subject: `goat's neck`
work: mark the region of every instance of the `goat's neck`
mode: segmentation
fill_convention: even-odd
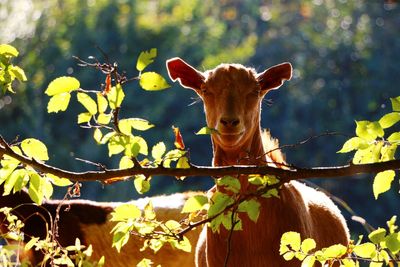
[[[265,164],[265,154],[262,141],[261,133],[261,129],[259,124],[254,130],[252,137],[239,147],[231,149],[224,148],[213,141],[213,166],[243,165],[258,165]]]

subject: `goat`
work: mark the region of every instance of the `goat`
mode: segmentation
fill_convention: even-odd
[[[125,204],[113,202],[102,203],[86,200],[49,200],[44,202],[42,206],[32,205],[32,201],[26,191],[18,192],[12,195],[2,196],[4,187],[0,185],[0,207],[9,207],[14,208],[13,213],[26,224],[22,230],[26,238],[23,242],[28,242],[31,237],[39,237],[43,240],[46,236],[46,223],[50,224],[49,216],[55,218],[59,205],[61,205],[59,216],[57,241],[64,247],[75,244],[75,239],[79,238],[82,244],[87,246],[91,244],[93,248],[92,260],[99,260],[101,256],[105,256],[105,266],[119,267],[134,266],[143,258],[151,259],[156,265],[161,264],[165,266],[192,266],[195,260],[194,247],[191,253],[181,251],[166,245],[155,254],[151,250],[140,251],[144,240],[132,234],[128,243],[122,248],[120,254],[112,246],[112,236],[110,232],[115,223],[109,222],[110,214],[118,205]],[[141,208],[151,199],[159,221],[165,221],[172,219],[179,221],[184,217],[181,210],[187,198],[198,193],[190,192],[156,197],[139,199],[131,202]],[[43,254],[39,251],[29,251],[25,253],[22,247],[19,254],[24,256],[35,266],[43,260]],[[201,229],[195,229],[184,235],[195,245]],[[5,233],[7,229],[4,219],[0,212],[0,233]]]
[[[167,67],[170,78],[174,81],[178,81],[183,87],[192,89],[199,95],[203,102],[207,126],[216,129],[219,134],[211,134],[213,153],[213,166],[242,165],[262,165],[267,163],[280,167],[284,163],[283,158],[278,150],[268,154],[264,147],[270,146],[271,138],[262,138],[262,131],[260,125],[261,101],[268,91],[279,88],[285,81],[291,79],[292,67],[290,63],[283,63],[272,67],[259,74],[253,69],[245,67],[239,64],[222,64],[211,70],[204,72],[198,71],[180,58],[173,58],[167,61]],[[237,267],[250,266],[254,267],[261,266],[300,266],[300,262],[286,261],[279,254],[280,239],[283,233],[290,231],[300,232],[302,238],[311,237],[317,242],[317,249],[340,243],[347,246],[349,239],[348,229],[345,221],[339,210],[335,205],[326,195],[298,182],[293,181],[283,185],[279,193],[280,198],[257,198],[261,205],[258,221],[254,223],[245,216],[241,217],[243,230],[232,232],[230,240],[230,254],[228,266]],[[220,267],[224,265],[230,232],[224,229],[214,233],[209,227],[203,227],[196,249],[196,266]],[[240,175],[241,193],[252,189],[246,175]]]

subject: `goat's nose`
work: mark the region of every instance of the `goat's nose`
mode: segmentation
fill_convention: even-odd
[[[220,119],[220,124],[221,122],[224,126],[229,127],[237,127],[235,126],[239,125],[240,121],[238,118],[228,118],[224,117]]]

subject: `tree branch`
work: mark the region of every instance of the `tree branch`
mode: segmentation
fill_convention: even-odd
[[[238,165],[223,167],[217,167],[190,165],[190,168],[184,169],[170,168],[166,168],[162,166],[156,167],[145,167],[137,166],[127,169],[107,169],[96,171],[74,172],[57,168],[16,153],[10,147],[0,135],[0,155],[7,155],[18,160],[22,163],[28,165],[41,172],[51,174],[74,181],[100,181],[110,183],[126,180],[133,176],[140,174],[147,176],[158,176],[162,175],[179,177],[184,176],[206,176],[219,177],[227,175],[237,175],[241,174],[246,175],[252,174],[269,175],[279,176],[281,180],[285,181],[314,178],[333,178],[357,175],[362,174],[373,174],[387,170],[400,170],[400,160],[393,160],[385,162],[356,165],[352,164],[341,166],[307,168],[291,167],[284,169],[267,166],[248,166]]]

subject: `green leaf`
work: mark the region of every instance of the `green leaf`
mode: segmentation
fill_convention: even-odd
[[[30,241],[25,244],[24,250],[27,251],[28,251],[38,242],[39,238],[37,237],[31,237]]]
[[[397,230],[398,226],[396,224],[397,216],[392,216],[390,220],[386,222],[388,223],[387,224],[389,231],[389,233],[393,233]]]
[[[132,204],[124,204],[117,206],[111,214],[111,218],[110,220],[115,222],[122,221],[126,221],[130,219],[136,219],[140,217],[141,217],[141,212],[139,208],[136,205]]]
[[[210,128],[206,126],[207,127],[202,127],[199,131],[194,134],[199,135],[204,135],[219,134],[219,133],[216,129],[212,128]]]
[[[382,162],[386,161],[393,160],[395,159],[395,155],[398,145],[396,144],[392,144],[390,145],[384,145],[381,150],[381,160]]]
[[[149,191],[150,187],[150,178],[146,178],[146,176],[142,175],[136,175],[134,180],[134,184],[135,188],[139,194],[143,194]]]
[[[230,176],[225,176],[223,177],[218,179],[217,181],[217,185],[220,186],[224,187],[225,189],[234,193],[238,193],[240,191],[241,187],[241,185],[238,179],[234,177]]]
[[[400,234],[398,233],[390,233],[385,239],[385,244],[386,246],[392,253],[397,254],[400,250]]]
[[[61,77],[57,78],[51,82],[45,92],[48,96],[51,96],[62,93],[69,92],[76,90],[80,88],[80,83],[76,78],[64,76],[65,77]]]
[[[117,249],[118,253],[120,252],[122,247],[128,242],[130,236],[130,232],[128,231],[124,232],[115,232],[113,236],[112,245],[112,247],[114,247]]]
[[[145,131],[155,126],[148,121],[144,119],[136,118],[131,118],[129,119],[128,119],[130,123],[132,128],[136,130]]]
[[[375,244],[378,244],[383,241],[386,235],[386,229],[382,228],[379,228],[375,230],[368,235],[369,239]]]
[[[33,158],[40,161],[44,161],[49,159],[48,155],[47,148],[45,144],[38,140],[33,138],[29,138],[24,140],[21,142],[21,148],[24,153],[29,157]]]
[[[160,142],[153,146],[151,154],[152,154],[153,159],[157,160],[161,160],[161,159],[164,154],[166,150],[166,147],[164,143],[162,142]]]
[[[121,106],[121,104],[125,96],[122,86],[120,84],[116,84],[118,85],[111,87],[110,91],[107,95],[108,100],[110,108],[113,109],[115,109]]]
[[[134,164],[131,158],[127,156],[123,156],[120,161],[119,164],[119,168],[122,169],[128,169],[133,167],[134,165]]]
[[[130,137],[121,135],[112,135],[110,139],[108,140],[108,144],[109,156],[115,155],[120,153],[127,149],[128,148],[130,148],[130,141],[131,143]]]
[[[101,144],[101,140],[103,136],[103,135],[100,129],[98,128],[97,127],[94,131],[93,136],[94,140],[98,143],[96,144]]]
[[[60,111],[65,111],[67,108],[69,104],[71,96],[70,93],[66,92],[64,93],[62,93],[54,95],[51,97],[48,103],[47,108],[48,113],[53,113],[51,112],[57,113]]]
[[[368,242],[358,245],[356,245],[353,249],[353,253],[360,257],[365,258],[371,258],[375,255],[376,251],[376,246],[372,243]]]
[[[92,116],[93,115],[88,112],[83,112],[85,113],[80,113],[78,116],[77,123],[79,124],[86,123],[90,121],[92,117]]]
[[[151,200],[145,205],[144,210],[144,218],[148,220],[155,220],[156,217],[156,213],[155,213],[153,205]]]
[[[315,256],[307,256],[303,261],[301,265],[301,267],[314,267],[314,264],[316,260]]]
[[[6,56],[9,57],[17,57],[19,53],[17,49],[14,47],[8,44],[0,44],[0,55]]]
[[[234,199],[230,197],[230,196],[223,193],[216,191],[211,198],[211,204],[208,210],[208,217],[212,217],[219,213],[223,211],[226,207],[234,202]]]
[[[30,197],[36,204],[41,205],[42,202],[44,197],[43,188],[43,181],[39,174],[35,173],[34,173],[30,175],[30,182],[29,186],[28,193]]]
[[[69,179],[65,178],[61,178],[52,174],[46,174],[46,176],[51,182],[53,184],[57,186],[64,187],[64,186],[68,186],[73,184]]]
[[[384,115],[379,121],[379,123],[383,129],[388,128],[392,126],[398,122],[400,121],[400,112],[394,112]]]
[[[136,66],[137,70],[141,72],[142,71],[150,64],[154,61],[154,59],[157,55],[157,49],[155,48],[150,49],[152,50],[141,52],[138,58]]]
[[[250,199],[242,202],[239,204],[238,209],[239,212],[246,212],[248,216],[253,222],[257,222],[260,212],[260,202],[254,199]]]
[[[97,122],[100,124],[105,125],[109,124],[112,118],[112,116],[113,115],[109,114],[100,113],[97,118]]]
[[[395,143],[400,143],[400,132],[396,132],[394,133],[393,133],[389,136],[387,140],[392,143],[397,142]]]
[[[167,82],[162,76],[157,73],[153,72],[145,72],[140,75],[140,79],[139,83],[142,88],[146,90],[153,91],[166,89],[170,87],[170,86]]]
[[[138,267],[151,267],[153,266],[153,262],[150,259],[144,258],[135,266]]]
[[[77,95],[77,100],[87,109],[90,114],[95,115],[97,112],[97,105],[96,103],[88,94],[79,92]]]
[[[10,73],[11,71],[13,75],[20,81],[27,81],[27,78],[25,74],[24,70],[17,66],[10,66],[9,69]]]
[[[190,166],[189,161],[187,157],[182,157],[178,159],[176,166],[176,168],[181,169],[186,169],[190,168]]]
[[[304,253],[308,253],[312,250],[316,248],[316,243],[313,238],[308,238],[304,240],[303,240],[301,244],[301,249]]]
[[[345,254],[346,254],[347,250],[347,247],[341,244],[337,244],[333,245],[324,249],[323,250],[323,255],[327,258],[331,259],[332,258],[339,258]]]
[[[392,105],[393,112],[394,111],[400,112],[400,96],[399,96],[395,98],[390,98]]]
[[[6,180],[4,184],[4,189],[3,187],[4,193],[3,191],[3,196],[9,195],[13,189],[15,185],[19,182],[23,181],[25,176],[26,176],[27,172],[25,169],[18,169],[14,171],[13,171]]]
[[[363,164],[379,162],[379,161],[381,157],[381,150],[383,146],[383,143],[384,142],[381,141],[373,143],[366,148],[364,149],[358,149],[355,154],[353,158],[353,163],[356,164]]]
[[[389,171],[384,171],[377,174],[374,179],[373,186],[373,190],[375,198],[376,200],[380,194],[385,192],[389,190],[391,188],[391,184],[394,179],[395,175],[395,171],[391,170],[387,170]]]
[[[203,195],[195,195],[186,200],[181,212],[184,213],[189,213],[196,212],[202,210],[204,206],[208,203],[208,199],[207,196]]]
[[[295,251],[299,251],[301,247],[301,238],[299,233],[291,231],[287,232],[286,232],[282,235],[281,240],[280,242],[281,246],[286,246],[286,247],[290,246],[291,249]],[[284,251],[285,249],[281,250]]]
[[[97,98],[97,102],[98,112],[100,113],[104,113],[107,109],[108,105],[108,101],[107,100],[101,93],[98,93],[96,94]]]
[[[355,150],[366,144],[366,141],[363,139],[359,137],[354,137],[352,138],[351,138],[345,142],[341,150],[340,150],[336,153],[347,153],[353,150]]]
[[[180,250],[190,253],[192,249],[191,243],[190,243],[189,239],[185,236],[184,235],[182,240],[177,240],[175,239],[170,242],[173,246],[174,247]]]
[[[384,132],[379,122],[361,121],[356,121],[356,132],[357,136],[369,141],[375,140],[378,137],[382,137],[384,136]]]
[[[126,135],[131,135],[131,125],[129,120],[127,119],[122,119],[118,121],[118,128],[120,132]]]

